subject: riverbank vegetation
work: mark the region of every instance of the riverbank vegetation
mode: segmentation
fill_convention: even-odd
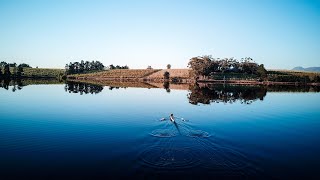
[[[320,83],[320,73],[307,72],[289,71],[271,70],[267,71],[263,64],[259,64],[255,62],[252,58],[247,57],[243,58],[239,62],[237,59],[233,58],[216,59],[211,56],[201,56],[197,57],[190,58],[188,65],[192,69],[191,76],[197,81],[222,81],[220,80],[229,81],[266,81],[277,82],[298,83],[302,84],[315,83]]]
[[[245,75],[252,78],[256,78],[257,77],[263,80],[267,78],[267,70],[265,69],[263,64],[258,65],[253,59],[249,57],[243,58],[239,61],[234,58],[227,58],[221,59],[219,58],[215,59],[210,54],[206,56],[202,56],[194,57],[189,60],[188,66],[192,69],[191,73],[195,79],[214,79],[214,75],[221,75],[227,74],[236,76],[241,75]]]

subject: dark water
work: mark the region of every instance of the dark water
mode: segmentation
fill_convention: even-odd
[[[113,178],[166,179],[171,178],[198,179],[318,179],[320,175],[320,95],[316,87],[274,87],[194,86],[189,87],[189,90],[180,90],[157,88],[126,88],[71,83],[67,85],[61,84],[17,86],[10,85],[0,89],[0,179],[104,179]],[[176,116],[175,124],[168,119],[171,112]]]

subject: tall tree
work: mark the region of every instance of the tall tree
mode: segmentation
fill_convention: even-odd
[[[195,57],[191,58],[188,64],[189,67],[192,68],[193,72],[196,77],[203,76],[207,76],[210,72],[210,70],[211,60],[209,56],[206,56],[202,57]]]
[[[85,63],[85,71],[88,72],[90,71],[90,63],[91,62],[87,61]]]
[[[81,60],[80,64],[79,65],[79,73],[83,73],[85,68],[85,65],[84,60]]]
[[[13,67],[13,75],[16,76],[17,74],[17,70],[16,63],[9,64],[11,65],[9,66]]]
[[[164,75],[163,75],[165,80],[169,80],[170,78],[170,73],[167,71],[165,71]]]
[[[11,73],[10,71],[10,67],[9,64],[5,64],[4,67],[4,76],[9,77],[10,77]]]
[[[0,67],[4,67],[7,63],[5,61],[1,61],[3,62],[0,62]]]
[[[17,76],[20,77],[22,76],[23,72],[23,65],[19,64],[21,65],[18,65],[17,72]]]
[[[266,79],[267,77],[267,71],[264,67],[264,64],[260,64],[257,69],[257,75],[261,77],[259,78]]]

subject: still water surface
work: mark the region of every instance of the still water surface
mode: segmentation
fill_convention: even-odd
[[[0,179],[81,179],[132,178],[149,179],[181,177],[185,179],[231,179],[258,179],[319,178],[320,156],[320,92],[291,92],[287,90],[253,87],[218,87],[202,88],[196,87],[183,90],[156,88],[115,88],[108,86],[102,86],[68,83],[70,84],[40,85],[28,85],[12,93],[12,85],[5,89],[0,87]],[[177,118],[174,124],[168,119],[171,112]]]

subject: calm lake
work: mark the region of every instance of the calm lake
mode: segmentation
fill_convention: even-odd
[[[24,86],[18,83],[6,85],[1,81],[0,95],[0,179],[105,179],[109,178],[170,179],[177,177],[187,179],[286,179],[290,178],[311,179],[320,179],[320,98],[319,87],[272,87],[215,85],[202,85],[196,86],[164,84],[135,84],[131,87],[121,88],[128,85],[98,85],[78,83],[58,84],[40,84]],[[168,120],[171,112],[175,115],[175,123]]]

